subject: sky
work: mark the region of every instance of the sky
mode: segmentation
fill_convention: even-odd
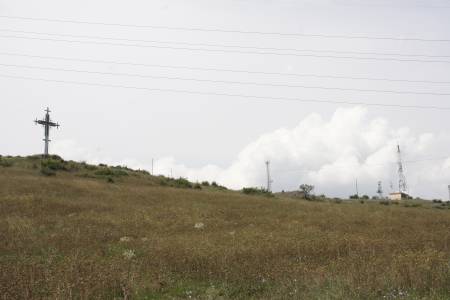
[[[0,155],[29,155],[43,152],[43,129],[32,122],[37,118],[42,118],[46,107],[50,107],[52,119],[62,124],[59,130],[52,130],[50,152],[72,160],[123,165],[150,170],[154,160],[154,173],[198,180],[210,180],[237,189],[247,186],[266,186],[266,161],[269,159],[274,191],[297,189],[302,182],[315,185],[315,193],[343,197],[354,194],[357,179],[361,194],[375,195],[378,181],[382,181],[385,194],[396,189],[396,144],[401,146],[409,189],[413,196],[447,199],[450,180],[450,139],[448,131],[450,109],[413,108],[409,106],[449,107],[450,81],[450,3],[446,1],[406,1],[298,0],[256,1],[218,0],[112,1],[0,0],[0,81],[1,127]]]

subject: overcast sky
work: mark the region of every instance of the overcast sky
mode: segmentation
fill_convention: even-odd
[[[61,129],[51,131],[50,151],[68,159],[119,164],[149,169],[154,157],[156,173],[177,176],[185,176],[192,180],[214,180],[233,188],[265,185],[265,160],[270,160],[275,191],[295,189],[301,182],[316,185],[316,192],[334,196],[347,196],[354,193],[355,178],[359,178],[360,192],[374,196],[379,179],[389,193],[391,181],[396,187],[395,154],[397,142],[402,146],[410,192],[415,196],[448,198],[447,186],[450,182],[450,137],[448,131],[450,110],[415,109],[276,100],[156,91],[147,89],[181,90],[211,94],[233,94],[265,97],[311,99],[325,101],[449,107],[450,79],[450,6],[449,1],[372,1],[332,0],[222,1],[209,0],[123,1],[50,1],[0,0],[0,75],[50,80],[40,81],[0,76],[1,127],[0,154],[25,155],[42,152],[43,129],[33,124],[34,118],[42,118],[46,107],[50,107],[53,119],[61,123]],[[320,36],[243,33],[234,31],[307,34]],[[335,77],[386,78],[392,81],[344,79]],[[208,82],[204,80],[260,83],[260,85]],[[247,72],[202,71],[197,68],[239,70]],[[319,76],[287,76],[266,73],[287,73]],[[150,76],[203,80],[199,81],[156,78]],[[55,22],[36,19],[72,20],[77,22]],[[54,80],[87,83],[92,85],[54,82]],[[137,87],[145,89],[109,87],[100,85]],[[175,30],[166,28],[194,28],[202,30]],[[112,26],[105,23],[137,25],[133,26]],[[403,93],[364,91],[360,90],[398,91]],[[332,38],[323,36],[342,36],[347,38]],[[373,38],[348,38],[354,36]],[[322,87],[334,89],[304,88]],[[126,73],[134,76],[116,75]]]

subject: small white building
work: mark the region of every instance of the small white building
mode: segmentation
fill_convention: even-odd
[[[408,194],[401,192],[394,192],[389,194],[389,200],[397,201],[402,200],[410,199],[410,196]]]

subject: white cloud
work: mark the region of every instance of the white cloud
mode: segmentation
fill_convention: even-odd
[[[298,188],[300,183],[309,183],[315,185],[318,192],[333,196],[347,196],[354,193],[355,180],[358,179],[361,193],[374,194],[379,180],[383,181],[385,192],[389,191],[390,182],[396,183],[396,148],[397,142],[404,149],[404,161],[421,160],[445,155],[450,145],[450,136],[445,133],[429,133],[417,134],[406,128],[391,128],[388,121],[384,119],[369,119],[367,109],[360,107],[337,109],[329,121],[317,114],[312,114],[305,118],[295,128],[281,128],[265,134],[245,147],[230,166],[226,168],[210,165],[199,168],[191,168],[178,162],[170,156],[155,161],[155,173],[169,175],[171,169],[175,177],[182,176],[194,181],[203,180],[216,181],[229,187],[237,189],[246,186],[263,186],[265,182],[265,161],[270,159],[275,190]],[[450,182],[450,154],[447,159],[434,160],[406,163],[406,171],[411,193],[416,196],[438,197],[447,198],[447,186]],[[113,163],[109,158],[102,157],[102,153],[91,153],[86,149],[77,146],[71,141],[55,142],[55,151],[68,159],[75,159],[98,163],[125,164],[131,167],[151,170],[151,164],[142,164],[133,160],[125,160]]]

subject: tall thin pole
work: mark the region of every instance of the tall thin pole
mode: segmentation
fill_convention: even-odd
[[[359,197],[359,192],[358,181],[356,178],[356,193],[358,199]]]
[[[450,185],[448,185],[449,195],[449,202],[450,200]]]
[[[270,175],[270,161],[266,161],[266,166],[267,182],[267,191],[270,192],[271,192],[271,185],[272,181]]]
[[[154,160],[152,157],[151,171],[151,175],[154,175]]]

